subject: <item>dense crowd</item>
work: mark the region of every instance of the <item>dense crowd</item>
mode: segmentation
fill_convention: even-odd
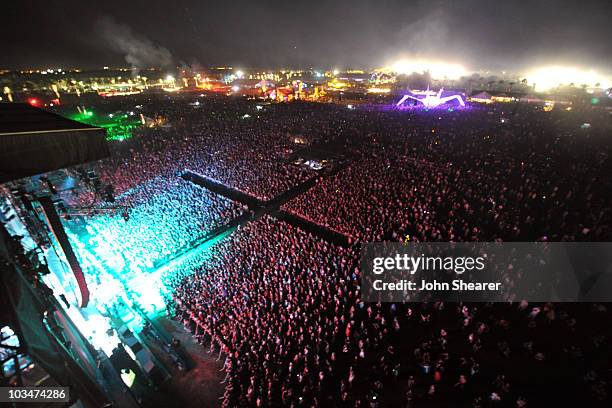
[[[108,269],[130,273],[151,271],[161,263],[184,250],[191,248],[213,231],[231,219],[236,218],[244,212],[245,207],[178,177],[169,178],[158,176],[124,193],[117,198],[116,203],[124,206],[122,211],[103,213],[83,219],[77,216],[67,223],[70,238],[81,254],[97,257],[99,261],[105,263]],[[86,265],[98,266],[84,260]]]
[[[602,110],[544,112],[529,106],[490,107],[461,112],[433,111],[390,112],[298,103],[260,108],[239,100],[222,100],[200,109],[178,103],[165,107],[172,130],[147,130],[132,141],[116,142],[114,158],[97,169],[105,182],[112,182],[120,202],[130,207],[129,217],[143,218],[139,225],[158,225],[160,218],[169,231],[117,243],[124,248],[134,247],[165,256],[200,238],[209,229],[238,215],[240,207],[179,179],[182,169],[189,169],[267,201],[312,177],[314,173],[291,165],[288,160],[296,150],[292,137],[304,134],[317,150],[340,146],[348,166],[320,177],[314,188],[284,204],[283,208],[312,222],[347,235],[356,243],[381,240],[450,241],[580,241],[609,240],[611,235],[610,180],[605,170],[610,168],[609,114]],[[186,261],[165,277],[175,290],[170,306],[199,341],[225,357],[223,406],[414,406],[525,407],[605,404],[610,395],[610,314],[606,305],[416,303],[410,304],[366,303],[361,300],[357,245],[342,248],[296,226],[265,216],[245,224],[207,251]],[[109,224],[111,230],[127,232],[117,219]],[[579,126],[586,120],[593,124],[586,129]],[[128,231],[138,237],[144,230]]]
[[[200,341],[220,347],[226,355],[227,389],[225,396],[225,406],[251,405],[260,404],[278,406],[308,400],[335,401],[335,385],[345,374],[335,360],[346,357],[339,352],[345,342],[345,332],[350,329],[350,315],[356,313],[354,306],[358,300],[357,273],[352,250],[335,246],[287,224],[276,222],[267,216],[244,227],[216,247],[203,263],[197,265],[186,281],[178,283],[175,297],[178,313],[184,316]]]
[[[595,133],[580,128],[574,116],[534,111],[524,111],[507,112],[486,110],[469,112],[419,112],[397,120],[387,112],[387,119],[374,120],[367,144],[362,145],[359,159],[333,177],[323,179],[316,187],[286,204],[285,208],[314,222],[350,236],[357,241],[404,240],[407,235],[418,241],[506,241],[539,240],[587,241],[606,240],[612,236],[612,213],[607,195],[612,187],[612,182],[603,169],[611,169],[611,150],[604,137],[610,125],[601,117]],[[405,122],[405,128],[397,128],[397,122]]]
[[[242,228],[217,246],[202,259],[193,261],[174,277],[174,311],[202,344],[209,346],[214,356],[219,351],[225,358],[226,385],[223,406],[347,406],[449,406],[500,406],[517,407],[583,403],[596,404],[607,400],[611,378],[607,362],[610,315],[605,305],[560,306],[552,304],[530,305],[526,302],[512,304],[372,304],[362,302],[359,286],[360,278],[355,252],[326,242],[298,228],[266,217]]]
[[[122,144],[117,144],[114,156],[99,168],[102,180],[113,185],[117,193],[122,193],[144,181],[161,174],[176,175],[188,169],[263,200],[268,200],[313,176],[307,170],[284,164],[294,148],[289,132],[295,125],[295,120],[288,113],[267,122],[258,116],[267,114],[249,104],[237,101],[230,104],[214,101],[209,107],[196,109],[188,107],[191,111],[184,113],[185,106],[169,106],[166,115],[171,118],[172,129],[147,129],[141,136]]]

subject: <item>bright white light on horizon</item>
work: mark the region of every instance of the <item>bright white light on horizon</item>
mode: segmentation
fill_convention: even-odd
[[[237,70],[236,73],[235,72],[237,78],[242,79],[244,75],[244,72],[241,70]]]
[[[174,77],[171,75],[167,75],[166,80],[166,81],[170,82],[174,81]]]
[[[553,66],[548,66],[535,69],[526,74],[527,79],[529,84],[535,84],[536,91],[545,91],[563,85],[573,84],[578,87],[585,85],[592,87],[606,88],[610,87],[612,83],[610,79],[592,70],[581,69],[575,67]]]
[[[423,72],[429,71],[433,79],[440,79],[444,78],[451,79],[457,79],[468,74],[468,71],[462,65],[453,63],[448,63],[437,61],[401,59],[387,68],[399,74],[423,73]]]

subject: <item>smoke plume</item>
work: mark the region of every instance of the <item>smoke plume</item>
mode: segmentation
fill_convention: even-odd
[[[129,64],[136,70],[151,67],[171,67],[173,64],[173,57],[169,50],[164,47],[154,44],[148,37],[133,32],[129,26],[120,23],[110,17],[103,17],[96,22],[96,31],[103,40],[115,51],[124,54],[125,61]]]

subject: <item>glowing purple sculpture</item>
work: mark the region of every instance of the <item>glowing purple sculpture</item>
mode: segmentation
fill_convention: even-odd
[[[458,101],[461,106],[465,106],[465,102],[463,100],[460,95],[454,95],[442,97],[443,88],[442,90],[441,88],[437,94],[429,94],[429,88],[425,95],[425,97],[420,99],[414,96],[410,95],[404,95],[396,104],[397,107],[399,107],[408,99],[412,99],[422,103],[424,107],[429,108],[434,108],[439,106],[450,101],[454,100]]]

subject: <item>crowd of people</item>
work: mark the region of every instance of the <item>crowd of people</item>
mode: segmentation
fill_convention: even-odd
[[[287,160],[297,149],[292,138],[303,134],[316,149],[341,145],[349,165],[329,175],[320,174],[315,187],[285,203],[282,209],[350,237],[355,245],[341,247],[298,227],[266,215],[243,225],[209,250],[176,266],[164,277],[174,292],[168,306],[203,345],[225,358],[223,406],[239,406],[418,406],[515,407],[582,404],[603,406],[609,397],[612,375],[609,367],[611,314],[604,304],[565,304],[366,303],[360,298],[359,243],[382,240],[445,241],[608,241],[611,235],[610,180],[604,169],[610,169],[609,114],[603,110],[544,112],[531,106],[488,107],[458,112],[433,110],[403,112],[300,103],[259,107],[245,101],[222,99],[197,107],[176,101],[162,105],[173,128],[146,130],[132,141],[114,142],[114,156],[97,169],[102,180],[113,184],[119,202],[130,208],[127,222],[115,218],[107,227],[121,237],[119,248],[135,248],[134,257],[156,252],[160,259],[190,245],[210,229],[237,216],[245,209],[179,178],[185,168],[267,201],[319,173],[292,166]],[[128,230],[130,225],[151,225],[151,231],[141,227]],[[579,126],[588,120],[592,127]]]
[[[233,188],[254,196],[263,201],[269,200],[312,176],[308,171],[294,166],[285,166],[285,161],[293,151],[294,145],[289,133],[297,123],[288,113],[276,118],[266,126],[260,116],[269,114],[241,101],[235,101],[229,104],[222,101],[212,101],[210,105],[195,108],[188,106],[189,111],[185,112],[185,105],[167,105],[165,114],[171,119],[172,128],[163,130],[157,129],[147,129],[142,136],[118,145],[114,156],[99,168],[103,181],[113,185],[117,193],[121,193],[159,174],[174,175],[188,169]]]
[[[432,111],[398,117],[386,112],[379,115],[388,117],[371,120],[367,142],[360,147],[360,156],[345,170],[332,177],[323,179],[316,187],[286,204],[284,208],[316,223],[345,234],[360,242],[387,240],[402,241],[408,236],[417,241],[531,241],[535,240],[590,241],[605,240],[612,235],[611,224],[612,214],[607,194],[612,185],[604,170],[612,168],[610,150],[605,138],[605,116],[599,120],[597,133],[582,130],[574,116],[537,111],[519,106],[515,112],[489,110],[461,111],[452,113]],[[397,127],[403,121],[405,127]]]
[[[366,303],[361,300],[360,277],[355,249],[336,246],[298,228],[267,216],[241,228],[200,259],[194,259],[172,278],[175,292],[172,304],[175,312],[199,342],[210,348],[210,354],[223,356],[225,369],[223,406],[291,406],[298,407],[339,406],[449,406],[500,406],[517,407],[554,405],[559,402],[601,404],[609,397],[610,377],[609,366],[600,358],[610,357],[606,342],[611,320],[606,305],[531,305],[526,302],[512,304],[412,303]]]
[[[74,246],[79,249],[78,253],[93,256],[106,265],[108,269],[128,274],[151,271],[177,254],[192,247],[229,220],[238,217],[246,210],[244,206],[232,201],[176,176],[171,179],[163,176],[159,176],[131,189],[117,197],[116,202],[121,211],[103,212],[86,218],[76,217],[67,222],[69,235]],[[87,257],[81,255],[82,263],[96,268],[99,266],[87,261]]]
[[[202,263],[196,263],[194,270],[183,280],[176,282],[176,312],[182,316],[200,341],[222,350],[226,357],[225,368],[227,373],[224,406],[276,406],[305,403],[319,399],[330,403],[339,402],[334,396],[338,390],[334,387],[345,375],[335,360],[344,360],[346,356],[340,352],[344,344],[351,347],[344,335],[350,328],[349,316],[356,313],[354,306],[358,298],[358,272],[355,268],[353,251],[330,244],[290,225],[266,217],[243,227],[213,249]]]

